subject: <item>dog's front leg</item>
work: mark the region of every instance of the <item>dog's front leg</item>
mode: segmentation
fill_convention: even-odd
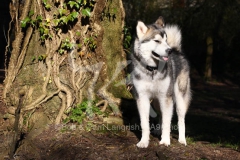
[[[169,146],[170,144],[170,136],[171,122],[173,111],[173,101],[171,97],[165,97],[160,99],[160,105],[162,116],[162,132],[160,144],[162,144],[166,146]]]
[[[140,142],[136,145],[140,148],[147,148],[149,143],[149,137],[150,133],[149,120],[150,104],[149,98],[144,95],[143,96],[139,96],[138,100],[137,101],[138,110],[140,115],[141,126],[142,130],[142,136]]]

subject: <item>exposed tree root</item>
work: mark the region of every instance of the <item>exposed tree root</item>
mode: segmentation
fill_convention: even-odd
[[[59,60],[59,57],[56,53],[53,58],[54,62],[53,71],[53,75],[54,81],[57,87],[58,88],[66,94],[66,96],[67,108],[71,108],[73,102],[73,98],[70,88],[66,85],[61,82],[59,76],[59,67],[60,65],[66,57],[61,57]]]
[[[48,47],[46,49],[46,55],[48,55],[50,56],[47,56],[46,60],[47,68],[47,73],[46,78],[42,87],[42,94],[34,101],[30,104],[26,105],[22,110],[23,111],[25,111],[33,109],[38,105],[39,105],[42,100],[47,96],[47,86],[51,75],[52,69],[51,61],[50,48]],[[49,41],[47,39],[46,43],[47,47],[49,44]]]
[[[97,107],[103,104],[105,105],[101,108],[102,113],[103,111],[104,113],[108,105],[108,101],[106,100],[102,100],[100,101],[96,104],[96,108]]]
[[[55,121],[55,124],[60,124],[62,117],[66,108],[66,95],[65,97],[64,93],[60,92],[59,95],[60,99],[61,97],[62,103],[61,101],[62,105],[59,111],[59,112]]]
[[[107,91],[105,87],[101,88],[98,92],[98,95],[104,99],[108,101],[109,105],[111,108],[114,114],[114,115],[118,116],[122,116],[122,115],[119,108],[120,104],[120,101],[122,101],[118,98],[114,97],[111,93]]]
[[[32,27],[29,27],[26,32],[26,35],[25,35],[22,49],[17,61],[17,65],[15,67],[15,74],[16,76],[19,72],[22,66],[26,53],[27,47],[29,43],[30,39],[32,35],[33,29]],[[16,77],[15,75],[13,80],[13,82]]]
[[[122,70],[122,69],[126,67],[126,63],[124,62],[119,62],[116,67],[116,69],[114,75],[113,75],[111,80],[109,81],[108,79],[105,83],[98,91],[97,94],[104,99],[106,99],[109,103],[110,107],[111,107],[114,114],[114,115],[121,116],[122,116],[119,108],[121,100],[118,98],[114,97],[114,95],[107,91],[108,86],[110,86],[110,85],[116,78]]]
[[[14,41],[12,46],[13,48],[11,55],[11,57],[8,68],[7,72],[7,77],[5,77],[5,85],[3,93],[3,98],[6,99],[7,94],[9,91],[18,72],[15,67],[17,66],[21,66],[22,64],[22,60],[18,63],[19,56],[21,52],[20,51],[22,43],[23,35],[24,37],[22,30],[21,32],[21,27],[22,26],[18,25],[18,18],[20,19],[20,21],[24,19],[27,15],[30,9],[31,3],[33,1],[29,0],[26,0],[25,3],[24,7],[22,10],[22,12],[20,18],[18,17],[18,11],[15,13],[14,17],[16,18],[16,22],[17,24],[15,28],[16,32],[17,31],[15,40]],[[17,10],[19,6],[15,6],[15,10]],[[26,37],[26,42],[28,38],[30,36]],[[22,53],[24,54],[24,53],[25,48]],[[12,8],[14,5],[15,4],[12,4]],[[13,15],[11,15],[12,17],[13,18]],[[19,64],[20,62],[21,64]],[[31,32],[30,33],[31,35]],[[25,44],[24,45],[25,47]]]
[[[7,70],[8,66],[7,68],[8,54],[9,51],[10,53],[10,32],[12,28],[11,23],[12,25],[15,15],[13,12],[11,12],[13,9],[14,11],[13,6],[10,2],[10,8],[11,21],[9,22],[9,26],[8,26],[9,28],[7,34],[7,44],[5,48],[5,60],[4,64],[5,72],[5,77],[9,76],[8,75],[7,72],[8,74]]]
[[[90,102],[96,99],[96,90],[104,83],[102,87],[98,89],[97,94],[103,99],[95,105],[101,107],[101,111],[104,112],[109,104],[112,109],[114,115],[122,116],[118,107],[120,104],[120,99],[113,96],[107,89],[123,68],[118,66],[116,72],[112,77],[112,81],[108,79],[106,68],[102,69],[104,58],[102,48],[103,29],[99,20],[104,9],[108,2],[106,1],[97,1],[93,11],[94,16],[90,18],[89,24],[82,25],[82,18],[80,13],[76,25],[68,24],[61,29],[54,27],[52,22],[48,22],[49,19],[53,19],[55,13],[46,9],[43,3],[39,0],[33,1],[29,0],[25,0],[21,12],[18,11],[19,4],[16,6],[12,5],[17,12],[11,12],[12,22],[16,23],[15,32],[15,39],[12,44],[13,49],[11,54],[11,58],[6,72],[5,87],[3,93],[3,99],[7,99],[6,102],[10,102],[13,108],[16,108],[19,96],[11,92],[13,86],[17,86],[18,81],[20,85],[18,87],[26,92],[30,88],[26,97],[32,97],[25,101],[20,113],[22,115],[31,111],[33,112],[43,104],[46,103],[55,97],[59,97],[61,101],[60,106],[58,101],[53,111],[58,111],[55,121],[55,124],[60,124],[64,113],[68,113],[73,106],[82,102],[83,98],[87,98]],[[28,15],[30,8],[34,8],[34,12],[40,14],[42,23],[47,23],[46,29],[51,38],[46,38],[43,43],[43,46],[38,45],[39,53],[35,54],[31,54],[36,51],[29,46],[32,36],[39,38],[38,31],[34,32],[34,28],[30,26],[23,33],[19,21],[24,20]],[[43,52],[46,57],[41,61],[36,62],[29,67],[25,67],[26,70],[31,67],[38,67],[34,64],[41,63],[43,67],[41,68],[44,72],[37,76],[32,80],[28,77],[26,78],[28,82],[17,80],[18,76],[26,76],[23,69],[25,62],[29,64],[30,58],[28,57],[32,56],[36,59],[40,52]],[[69,49],[61,46],[67,38],[73,46],[79,43],[82,45],[78,50],[74,47]],[[9,36],[10,30],[8,30],[8,44],[6,48],[5,58],[7,56],[7,51],[10,45]],[[35,81],[39,87],[32,85],[30,87],[28,83]],[[62,0],[60,2],[60,9],[66,3]],[[81,36],[77,38],[76,31],[80,31]],[[92,43],[94,46],[97,42],[98,47],[88,47]],[[90,103],[89,105],[89,114],[92,113]],[[76,53],[80,50],[85,56]],[[32,19],[36,19],[37,14],[34,14]],[[59,52],[60,49],[64,50],[64,54]],[[124,14],[123,8],[120,8],[122,13]],[[96,38],[95,34],[99,36],[101,38]],[[30,55],[25,56],[29,51]],[[99,82],[100,77],[103,82]],[[7,96],[11,93],[11,98]],[[42,77],[44,77],[44,81],[42,81]],[[53,84],[49,82],[53,80]],[[106,79],[102,80],[104,76]],[[85,55],[91,55],[89,57]],[[92,54],[101,58],[96,57]]]
[[[23,122],[23,120],[21,111],[22,105],[23,107],[24,96],[23,94],[19,94],[19,103],[17,108],[15,112],[15,116],[14,129],[14,133],[12,143],[10,147],[10,152],[9,154],[10,158],[14,158],[14,154],[18,146],[17,147],[18,142],[20,139],[21,133]]]

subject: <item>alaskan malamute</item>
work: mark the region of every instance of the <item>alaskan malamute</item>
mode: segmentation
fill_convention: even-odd
[[[134,52],[132,55],[133,72],[131,74],[133,84],[141,123],[142,133],[142,137],[137,146],[141,148],[145,148],[148,147],[149,141],[150,128],[149,124],[150,102],[151,100],[156,101],[160,104],[160,110],[162,114],[162,120],[161,130],[162,130],[160,143],[167,146],[170,145],[170,130],[174,104],[176,103],[176,109],[178,117],[178,121],[179,137],[178,141],[186,146],[185,131],[185,116],[191,99],[190,82],[189,74],[190,70],[188,62],[185,58],[185,56],[181,51],[181,32],[177,25],[165,25],[162,17],[159,17],[155,23],[150,25],[145,25],[143,22],[139,21],[136,28],[137,32],[137,37],[134,43]]]

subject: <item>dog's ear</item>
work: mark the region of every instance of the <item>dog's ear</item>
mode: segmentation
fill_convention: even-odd
[[[157,25],[160,27],[164,27],[165,25],[164,20],[162,16],[160,16],[155,23]]]
[[[136,28],[137,30],[137,35],[139,39],[141,39],[147,31],[148,30],[147,26],[142,22],[140,21],[139,20]]]

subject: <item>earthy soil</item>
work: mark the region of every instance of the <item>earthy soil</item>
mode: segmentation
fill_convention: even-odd
[[[150,146],[146,149],[140,149],[135,146],[140,137],[140,132],[136,130],[130,130],[127,125],[133,124],[138,121],[137,113],[136,109],[130,108],[130,113],[123,106],[124,118],[127,126],[121,128],[114,128],[105,124],[98,125],[99,128],[92,129],[91,131],[83,131],[80,125],[72,124],[50,125],[41,130],[37,129],[34,131],[21,135],[21,140],[18,145],[18,148],[13,159],[26,160],[59,159],[63,160],[82,159],[159,159],[212,159],[235,160],[240,159],[240,136],[240,102],[239,97],[240,93],[240,89],[237,85],[222,83],[204,83],[200,80],[195,81],[193,77],[193,100],[186,118],[186,132],[188,145],[184,146],[178,143],[177,138],[177,130],[175,127],[178,121],[175,114],[173,118],[173,125],[171,143],[169,147],[158,145],[159,137],[155,136],[151,136]],[[11,122],[3,116],[6,112],[6,108],[1,98],[0,100],[0,159],[10,159],[8,155],[12,139],[13,133],[10,126]],[[0,88],[0,98],[3,87],[1,83]],[[132,114],[132,111],[136,111],[136,114]]]

